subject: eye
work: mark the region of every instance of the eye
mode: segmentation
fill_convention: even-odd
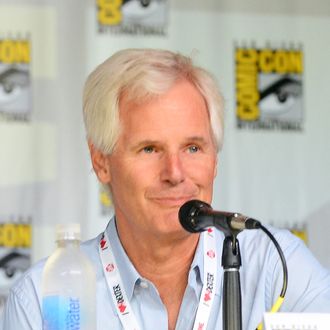
[[[145,153],[149,153],[148,154],[155,152],[155,147],[151,146],[147,146],[145,147],[141,150]]]
[[[195,145],[192,145],[188,147],[188,152],[191,153],[197,153],[200,149],[199,147]]]

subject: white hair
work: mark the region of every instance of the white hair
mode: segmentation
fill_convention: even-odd
[[[223,98],[214,77],[204,69],[194,65],[191,58],[171,51],[154,49],[126,49],[116,53],[98,66],[89,76],[84,86],[83,105],[84,120],[88,139],[97,149],[106,154],[111,154],[120,134],[119,109],[120,100],[124,93],[127,100],[141,103],[154,97],[166,93],[178,80],[187,80],[199,91],[205,100],[210,119],[214,141],[218,151],[221,149],[223,140]]]

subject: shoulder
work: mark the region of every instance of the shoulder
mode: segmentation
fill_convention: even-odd
[[[330,296],[330,274],[329,270],[323,267],[308,248],[302,240],[287,230],[267,226],[267,228],[274,237],[283,252],[286,262],[289,276],[288,285],[286,296],[282,309],[284,311],[309,311],[316,312],[325,311],[329,312]],[[279,254],[270,238],[262,230],[247,230],[238,235],[241,245],[243,268],[245,265],[245,273],[249,278],[249,284],[254,276],[258,278],[256,286],[260,287],[261,282],[264,284],[265,290],[262,295],[267,297],[267,306],[270,308],[281,289],[282,285],[282,264],[280,260]]]
[[[280,257],[275,245],[268,235],[263,230],[245,230],[238,234],[237,238],[239,242],[242,264],[242,271],[246,276],[256,277],[264,279],[268,284],[277,280],[279,274],[282,274],[282,266]],[[285,258],[291,279],[293,279],[297,273],[302,273],[305,275],[299,274],[301,281],[308,283],[311,278],[315,279],[321,276],[325,278],[329,281],[329,271],[323,267],[310,251],[302,240],[294,235],[289,231],[285,229],[279,229],[269,226],[265,226],[268,231],[272,234],[282,251]]]
[[[94,258],[98,257],[98,246],[102,236],[102,233],[97,236],[93,238],[83,242],[81,245],[81,249],[92,259],[96,259]]]
[[[7,307],[15,305],[20,305],[20,308],[32,314],[36,313],[40,313],[41,309],[41,291],[42,275],[47,259],[46,258],[39,261],[29,268],[13,285],[10,289],[7,302]],[[98,237],[82,243],[81,247],[84,252],[93,263],[95,266],[99,261],[97,250],[98,241]]]
[[[102,235],[103,234],[99,234],[98,236],[92,239],[85,241],[81,244],[81,248],[82,250],[92,263],[96,273],[97,279],[99,279],[103,276],[101,260],[99,254],[99,243],[101,239]]]
[[[41,320],[40,288],[42,270],[46,260],[42,260],[34,265],[21,276],[10,289],[3,314],[3,324],[4,328],[9,330],[20,329],[32,329],[41,328],[42,321]]]
[[[40,286],[42,277],[42,273],[47,260],[47,258],[44,258],[33,265],[17,280],[11,288],[10,291],[14,292],[17,295],[23,294],[24,292],[29,293],[34,293],[39,299],[41,290]],[[97,248],[98,244],[98,237],[84,242],[81,244],[81,248],[88,257],[95,263],[97,263],[99,259],[98,256],[98,252]]]
[[[275,246],[271,239],[265,232],[260,229],[254,229],[250,230],[246,229],[248,230],[241,231],[237,236],[239,243],[242,256],[249,258],[252,256],[264,256],[264,257],[272,255],[276,250]],[[289,231],[285,229],[279,229],[271,226],[265,225],[266,229],[273,235],[275,239],[279,244],[282,250],[288,252],[297,249],[304,248],[305,244],[297,237],[295,236]],[[218,232],[218,236],[220,236],[220,242],[224,241],[223,240],[224,236],[221,232]]]
[[[10,290],[10,294],[13,294],[19,298],[21,302],[26,302],[27,304],[31,301],[28,297],[32,295],[39,299],[40,295],[40,291],[39,286],[41,282],[42,271],[45,265],[46,259],[43,259],[35,264],[26,271],[13,285]]]
[[[239,234],[238,237],[241,247],[242,258],[249,264],[254,263],[258,265],[258,269],[263,269],[273,276],[276,267],[282,269],[282,268],[278,251],[274,243],[268,235],[263,230],[246,230]],[[297,271],[298,269],[303,270],[307,273],[318,272],[322,272],[325,274],[328,272],[318,261],[303,241],[286,229],[280,229],[269,226],[265,226],[267,230],[271,233],[282,251],[287,263],[288,267],[291,272]]]
[[[255,230],[246,230],[241,232],[238,236],[239,241],[246,254],[251,255],[261,255],[271,257],[275,252],[277,255],[276,247],[271,239],[263,230],[259,229]],[[274,238],[281,248],[283,250],[284,254],[288,256],[295,251],[302,250],[306,249],[305,243],[299,238],[292,234],[289,230],[285,229],[280,229],[267,225],[265,227]]]

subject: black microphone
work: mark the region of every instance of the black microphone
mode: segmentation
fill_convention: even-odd
[[[179,219],[181,224],[184,229],[192,233],[195,233],[204,231],[209,227],[213,226],[222,231],[227,235],[236,234],[245,229],[255,229],[260,228],[261,224],[258,220],[248,217],[238,213],[215,211],[212,208],[208,203],[197,200],[190,200],[181,206],[179,212]]]

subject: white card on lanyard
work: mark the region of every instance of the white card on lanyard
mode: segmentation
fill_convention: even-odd
[[[125,330],[140,330],[136,319],[125,292],[118,267],[114,256],[112,252],[110,242],[107,234],[105,230],[99,244],[99,251],[103,267],[103,271],[118,315]],[[202,233],[203,237],[203,257],[204,263],[203,282],[203,286],[194,324],[193,330],[206,330],[214,298],[216,288],[217,276],[217,256],[214,228],[209,228],[208,230]]]

